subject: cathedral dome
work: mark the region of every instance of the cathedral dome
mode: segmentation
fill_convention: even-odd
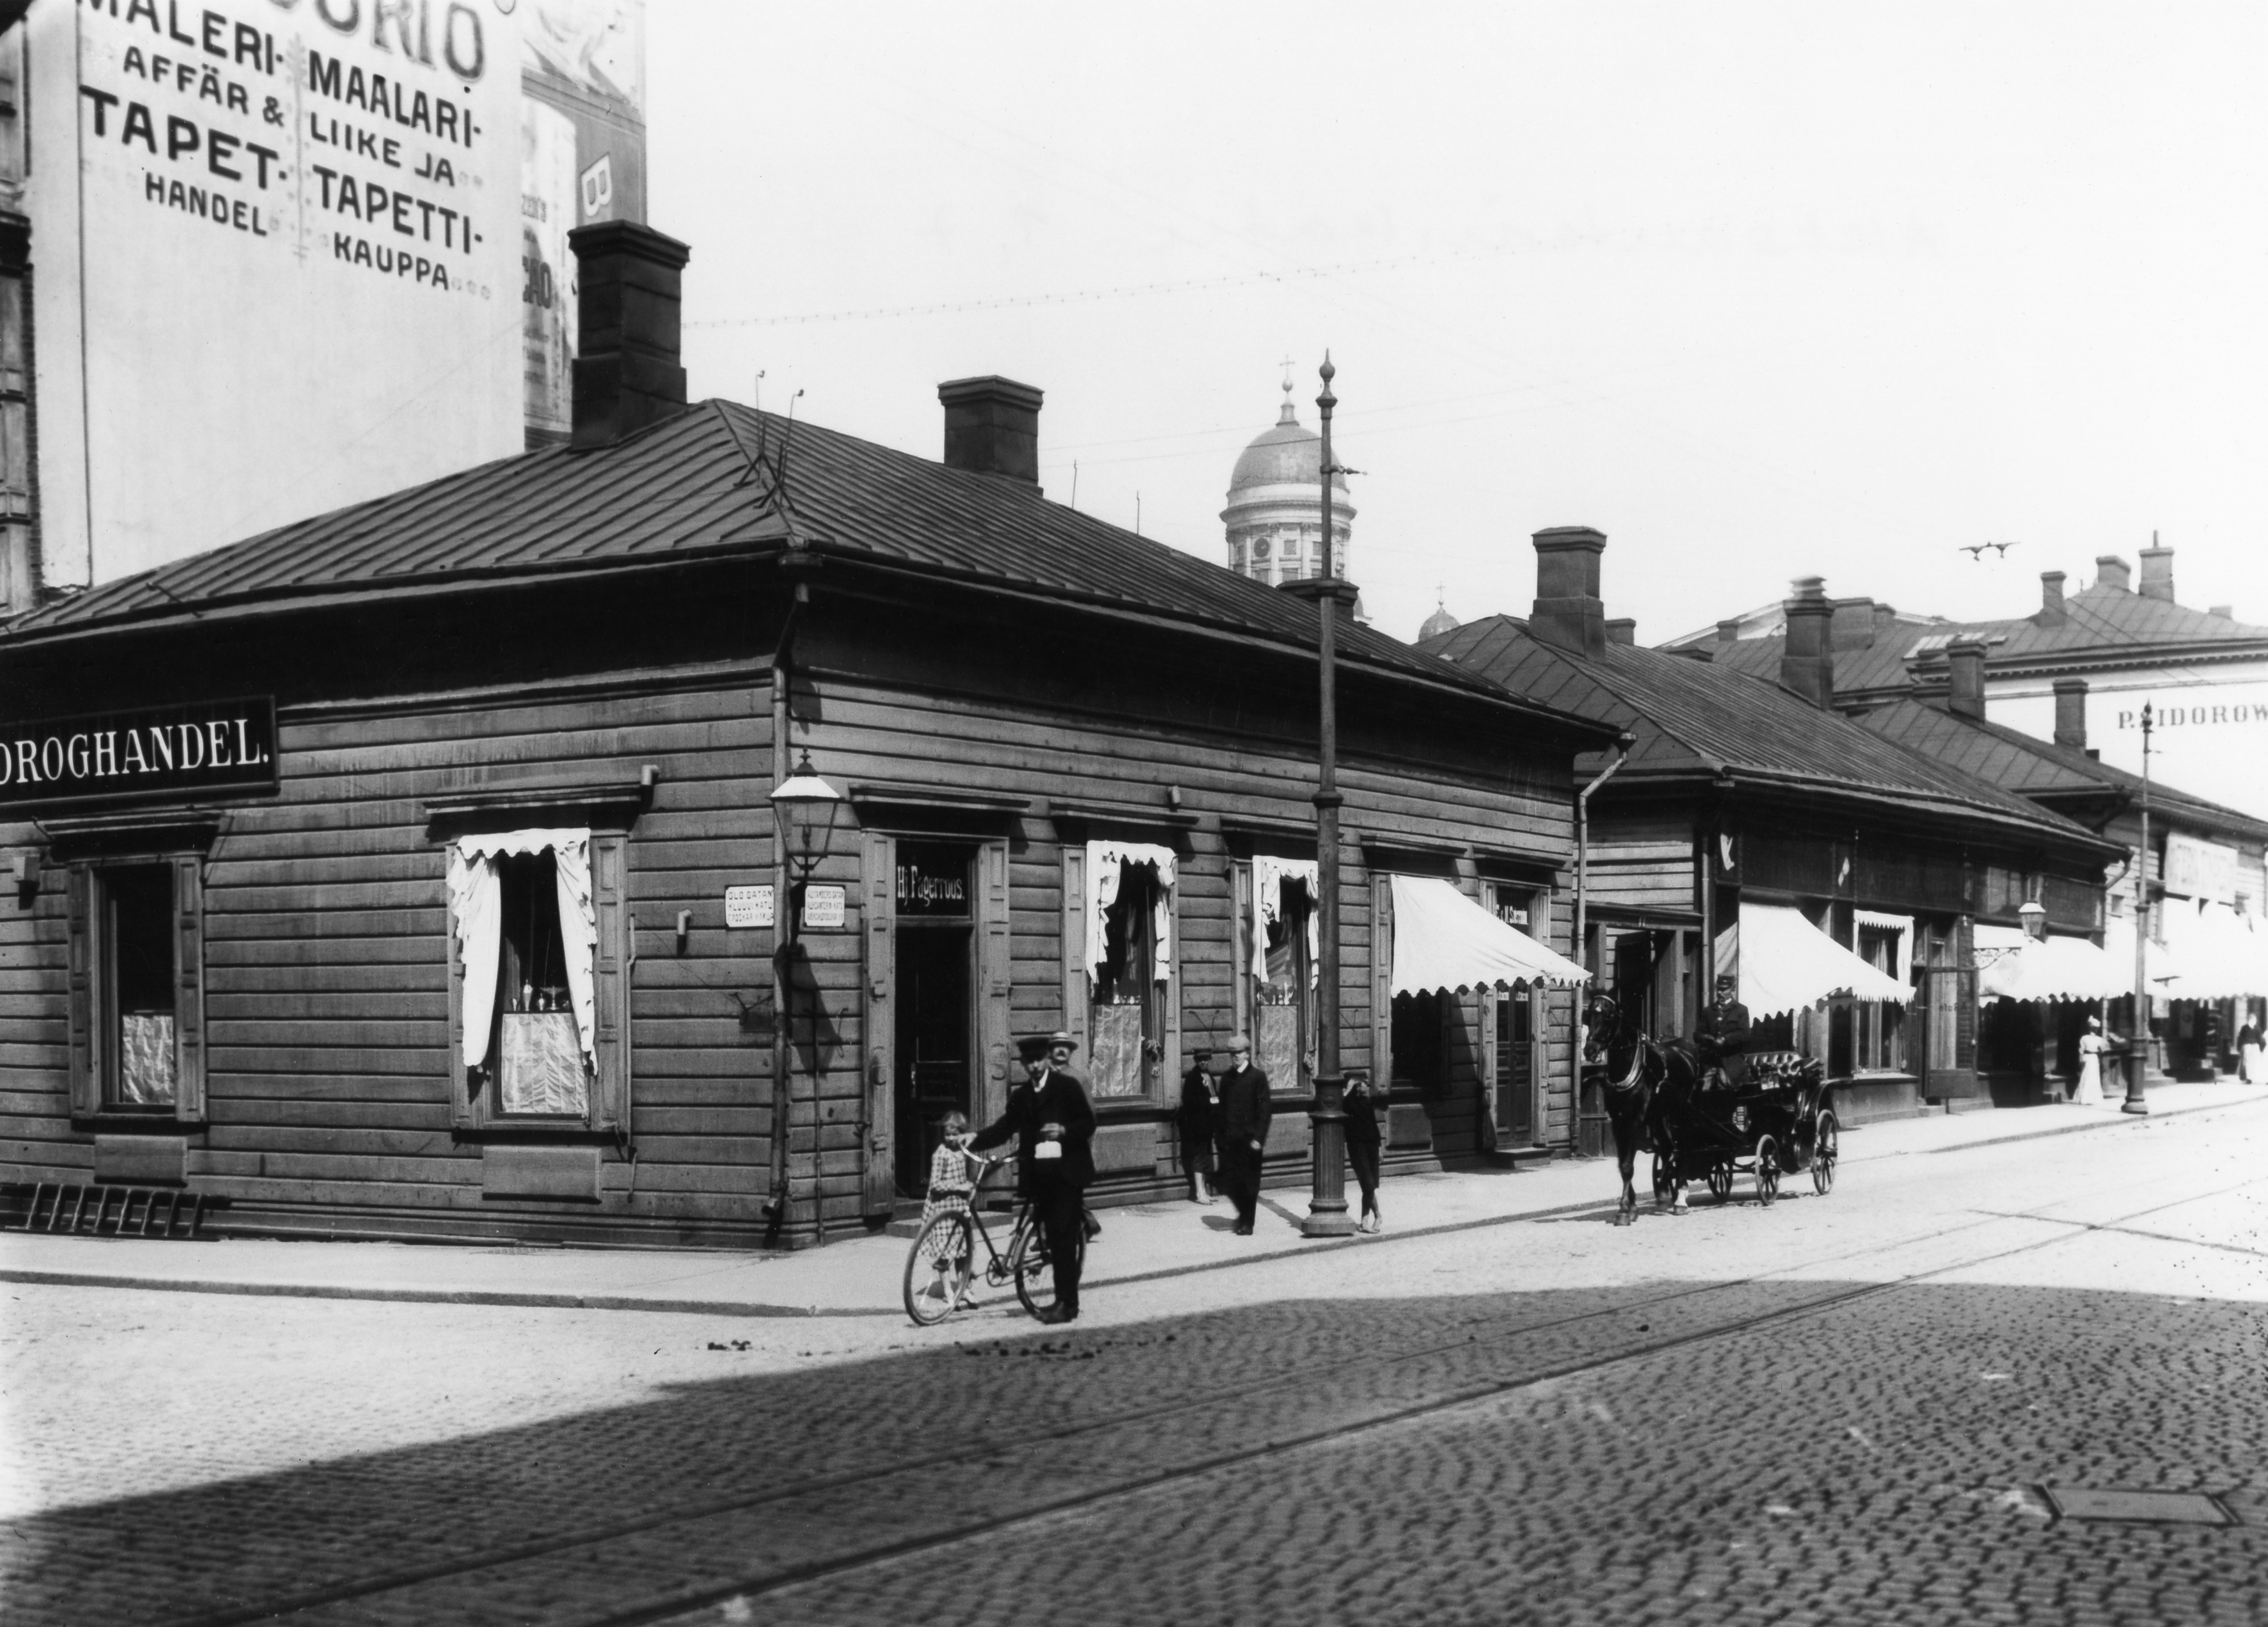
[[[1279,485],[1315,486],[1319,475],[1321,440],[1319,435],[1297,423],[1289,401],[1285,402],[1280,421],[1253,440],[1242,453],[1233,468],[1227,493],[1233,501],[1238,492],[1258,487]],[[1344,475],[1333,475],[1333,486],[1339,490],[1347,489]]]
[[[1461,624],[1456,618],[1446,610],[1446,607],[1443,603],[1424,622],[1419,630],[1419,638],[1421,643],[1456,629]]]

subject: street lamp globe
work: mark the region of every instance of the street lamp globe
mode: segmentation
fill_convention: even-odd
[[[791,777],[771,791],[770,799],[780,821],[788,856],[800,872],[808,877],[825,856],[828,838],[842,803],[841,795],[813,769],[806,748]]]

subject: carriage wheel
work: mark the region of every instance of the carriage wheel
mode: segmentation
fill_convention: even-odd
[[[1757,1200],[1761,1205],[1771,1205],[1778,1194],[1780,1176],[1778,1145],[1775,1137],[1766,1134],[1758,1140],[1756,1149],[1755,1179]]]
[[[1834,1185],[1837,1161],[1839,1156],[1837,1122],[1832,1111],[1822,1111],[1818,1117],[1815,1137],[1815,1146],[1811,1174],[1815,1190],[1821,1196],[1829,1195]]]
[[[1728,1200],[1732,1192],[1734,1173],[1730,1162],[1720,1160],[1711,1167],[1707,1177],[1708,1189],[1713,1196],[1721,1202]]]

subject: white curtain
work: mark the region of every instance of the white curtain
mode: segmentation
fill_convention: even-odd
[[[1094,840],[1087,843],[1085,878],[1087,928],[1086,953],[1091,983],[1099,982],[1107,958],[1108,913],[1117,901],[1127,865],[1154,866],[1159,885],[1152,908],[1155,981],[1169,981],[1172,961],[1170,891],[1175,883],[1176,856],[1171,849],[1160,845]]]
[[[1303,882],[1310,904],[1306,925],[1312,982],[1319,976],[1320,946],[1320,890],[1318,861],[1284,858],[1267,855],[1256,855],[1253,860],[1253,903],[1251,970],[1255,978],[1267,979],[1267,927],[1283,920],[1285,910],[1283,890],[1285,881]]]
[[[593,960],[597,936],[589,862],[587,829],[530,829],[461,836],[450,850],[447,886],[465,975],[461,1057],[464,1067],[482,1066],[489,1052],[502,946],[500,881],[496,861],[501,856],[551,851],[555,859],[556,894],[567,983],[583,1053],[595,1066]]]

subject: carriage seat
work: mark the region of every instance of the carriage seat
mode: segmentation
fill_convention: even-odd
[[[1803,1052],[1791,1049],[1753,1051],[1748,1056],[1749,1067],[1748,1087],[1752,1090],[1772,1090],[1800,1082],[1810,1060]]]

